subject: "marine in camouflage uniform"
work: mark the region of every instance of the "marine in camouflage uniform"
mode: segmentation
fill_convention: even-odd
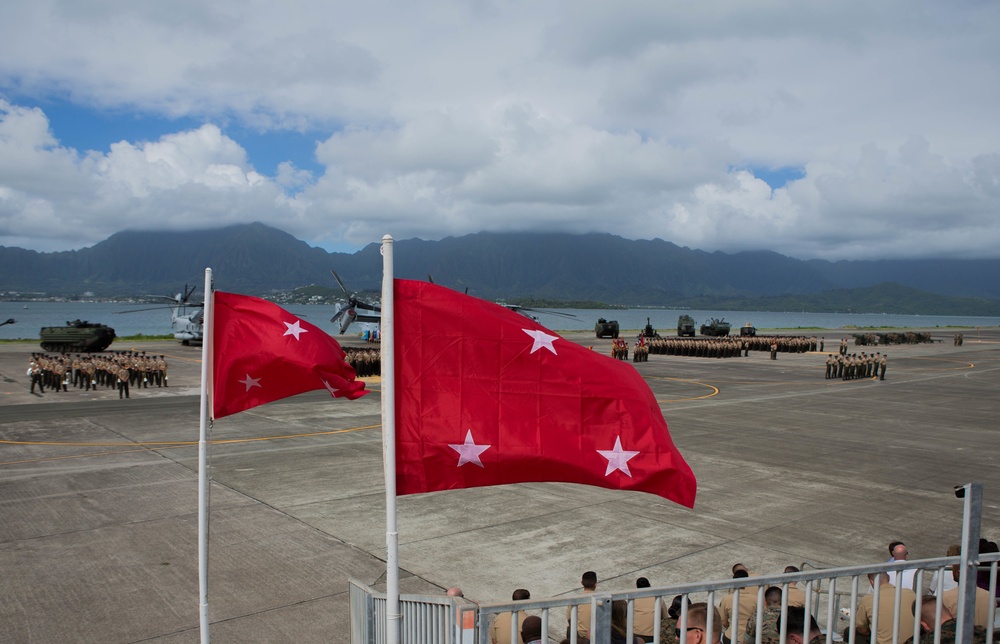
[[[957,620],[951,619],[941,624],[941,631],[940,644],[955,644],[957,641]],[[986,644],[987,640],[987,632],[984,627],[976,625],[973,630],[972,644]],[[933,629],[929,630],[923,630],[918,644],[934,644],[935,640],[935,634]],[[1000,642],[1000,630],[995,630],[993,641],[995,643]],[[905,644],[912,644],[914,638],[910,637]]]
[[[677,619],[664,615],[661,619],[661,623],[659,641],[662,644],[677,644],[676,631],[678,621]]]
[[[778,630],[778,620],[781,615],[781,609],[780,604],[776,607],[768,607],[763,612],[762,621],[761,640],[762,644],[780,644],[780,634]],[[755,644],[756,640],[756,613],[750,617],[747,623],[747,627],[743,637],[743,644]]]

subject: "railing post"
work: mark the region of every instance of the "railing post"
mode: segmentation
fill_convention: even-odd
[[[956,495],[964,499],[963,524],[959,586],[959,613],[956,617],[956,634],[958,642],[972,642],[976,599],[977,579],[977,570],[979,555],[979,544],[981,524],[983,483],[970,483],[956,489]]]
[[[610,644],[612,608],[612,596],[603,594],[592,596],[592,628],[590,634],[590,640],[592,644]]]

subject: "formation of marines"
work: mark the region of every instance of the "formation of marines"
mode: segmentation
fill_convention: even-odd
[[[344,347],[346,361],[355,369],[357,377],[376,376],[381,376],[381,351],[377,348],[367,348],[363,349],[350,347]]]
[[[817,350],[819,344],[816,337],[794,336],[760,336],[730,336],[707,338],[653,338],[648,343],[648,353],[664,355],[723,358],[748,356],[750,351],[771,351],[774,346],[776,352],[801,353]]]
[[[877,378],[884,381],[887,364],[887,356],[878,352],[874,354],[867,354],[863,351],[860,355],[856,354],[844,355],[828,355],[826,362],[826,379],[852,380],[857,379],[872,379]]]
[[[42,353],[32,353],[27,371],[31,384],[30,392],[35,393],[36,385],[42,394],[46,389],[67,392],[70,386],[87,391],[103,388],[118,389],[120,398],[129,398],[131,388],[168,387],[167,362],[164,355],[148,355],[144,352],[123,351],[99,354],[81,355],[53,355]]]

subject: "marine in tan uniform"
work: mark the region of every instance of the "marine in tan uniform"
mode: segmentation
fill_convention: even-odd
[[[579,636],[585,637],[589,638],[591,622],[591,605],[589,601],[578,605],[577,614],[577,631]],[[582,592],[586,594],[595,593],[597,586],[597,576],[595,571],[588,571],[583,574],[581,581],[583,588]],[[567,606],[566,614],[569,627],[572,628],[572,606]]]
[[[872,621],[874,598],[874,586],[879,583],[879,617],[876,633],[876,644],[893,644],[893,618],[896,588],[889,582],[889,577],[885,572],[869,574],[869,581],[873,588],[873,592],[864,596],[858,605],[856,619],[856,635],[865,638],[869,638],[872,631]],[[915,619],[913,614],[906,610],[901,610],[899,616],[899,634],[913,633]],[[914,591],[902,587],[901,592],[901,607],[912,606],[916,599]],[[849,640],[849,626],[844,632],[844,639]]]

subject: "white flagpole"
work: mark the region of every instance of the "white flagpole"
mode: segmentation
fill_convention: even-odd
[[[381,369],[382,379],[381,394],[384,470],[386,494],[386,542],[387,548],[386,571],[386,644],[398,644],[400,630],[398,540],[396,512],[395,399],[394,366],[393,239],[389,234],[382,237],[383,273],[381,308]]]
[[[212,351],[214,318],[213,314],[214,294],[211,268],[206,268],[205,273],[202,354],[200,404],[200,416],[198,466],[198,545],[200,640],[202,644],[209,644],[208,597],[208,545],[207,538],[208,526],[207,503],[207,454],[206,433],[209,415],[209,397],[213,372],[212,367]]]

